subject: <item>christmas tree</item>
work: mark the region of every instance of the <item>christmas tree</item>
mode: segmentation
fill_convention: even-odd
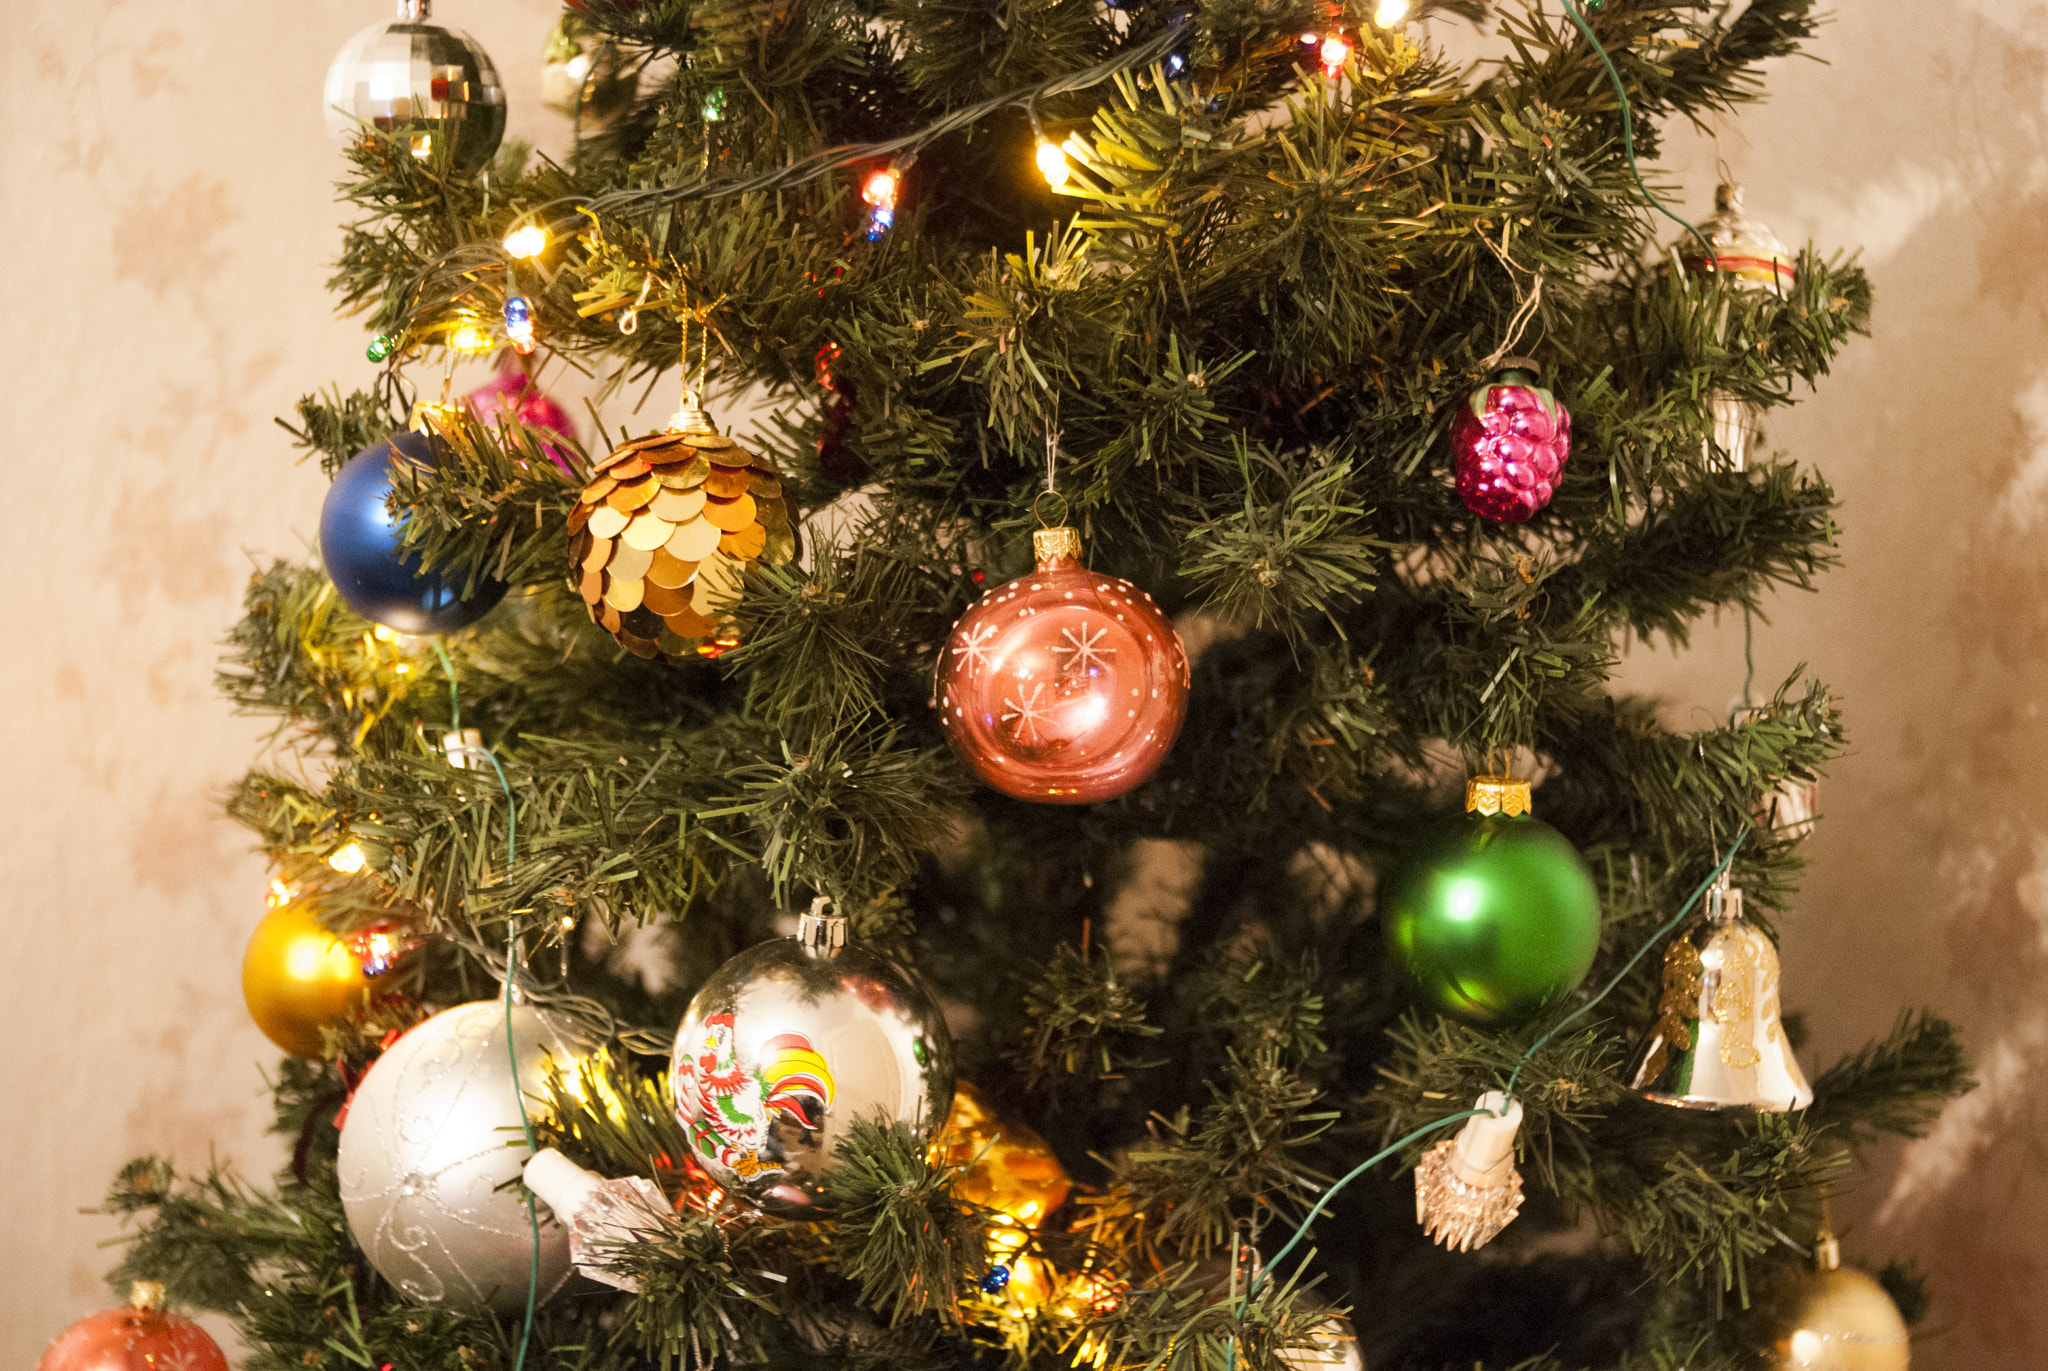
[[[268,1185],[138,1159],[108,1197],[134,1238],[116,1275],[235,1318],[257,1368],[786,1367],[1728,1367],[1834,1364],[1805,1271],[1827,1250],[1825,1200],[1878,1138],[1912,1134],[1970,1082],[1952,1031],[1924,1014],[1805,1083],[1767,929],[1794,894],[1805,822],[1786,812],[1846,739],[1827,687],[1801,673],[1715,727],[1679,734],[1607,685],[1624,638],[1683,644],[1692,622],[1812,581],[1831,561],[1833,493],[1788,455],[1749,451],[1757,414],[1812,386],[1869,315],[1870,288],[1850,257],[1778,248],[1730,203],[1715,226],[1669,223],[1644,175],[1663,121],[1700,121],[1760,96],[1759,63],[1796,52],[1817,23],[1808,0],[1503,8],[1497,59],[1456,66],[1400,10],[1277,0],[586,1],[551,37],[580,136],[563,166],[508,146],[488,60],[420,14],[356,40],[328,83],[348,145],[350,226],[333,286],[368,325],[375,383],[310,393],[286,428],[335,475],[317,565],[276,564],[253,577],[219,682],[235,705],[276,717],[284,749],[229,800],[275,863],[274,904],[244,967],[252,1012],[288,1051],[275,1087],[292,1163]],[[575,367],[684,400],[669,430],[574,440],[521,381],[495,417],[447,402],[444,361],[500,350],[540,381]],[[754,387],[773,417],[726,434],[702,405]],[[1882,1285],[1906,1318],[1926,1300],[1902,1265]]]

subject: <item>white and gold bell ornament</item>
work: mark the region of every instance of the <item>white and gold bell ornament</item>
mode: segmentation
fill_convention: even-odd
[[[1514,1143],[1524,1113],[1520,1104],[1501,1092],[1491,1090],[1475,1101],[1476,1115],[1468,1119],[1456,1137],[1436,1143],[1425,1152],[1415,1168],[1417,1220],[1428,1236],[1451,1251],[1471,1251],[1490,1241],[1517,1215],[1523,1199],[1520,1175],[1514,1165]]]
[[[1877,1281],[1864,1272],[1840,1265],[1839,1245],[1832,1235],[1823,1231],[1816,1246],[1816,1270],[1803,1276],[1768,1354],[1770,1371],[1909,1371],[1910,1347],[1907,1327],[1895,1304]]]
[[[1776,946],[1743,915],[1741,890],[1730,887],[1725,872],[1708,892],[1705,916],[1676,937],[1664,955],[1659,1016],[1630,1066],[1628,1088],[1644,1099],[1681,1108],[1721,1111],[1782,1112],[1808,1107],[1814,1097],[1783,1030],[1780,1005],[1780,970]]]

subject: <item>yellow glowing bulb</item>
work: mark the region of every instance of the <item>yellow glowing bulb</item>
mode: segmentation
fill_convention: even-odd
[[[278,878],[272,878],[270,882],[269,894],[267,898],[267,903],[270,908],[274,909],[290,901],[293,897],[291,888]]]
[[[398,636],[394,630],[384,625],[378,625],[372,631],[374,638],[378,641],[386,643],[395,642]]]
[[[395,668],[395,673],[401,675],[408,674],[411,668],[409,664],[405,663],[398,663]]]
[[[1409,7],[1409,0],[1379,0],[1375,13],[1375,21],[1379,26],[1389,28],[1399,23],[1406,17]]]
[[[505,252],[514,258],[529,259],[538,257],[548,246],[548,236],[545,230],[539,226],[530,224],[516,229],[503,240],[502,246]]]
[[[350,842],[329,855],[327,861],[332,868],[344,874],[353,874],[362,870],[366,864],[366,855],[356,842]]]
[[[457,351],[468,352],[479,352],[489,350],[492,346],[490,335],[474,325],[466,324],[457,328],[450,337],[449,346]]]
[[[1057,188],[1064,186],[1069,177],[1069,168],[1065,152],[1057,144],[1041,139],[1037,144],[1035,153],[1037,166],[1050,186]]]

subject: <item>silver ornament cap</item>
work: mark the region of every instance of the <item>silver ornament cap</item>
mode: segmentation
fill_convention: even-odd
[[[499,999],[456,1006],[411,1029],[371,1065],[349,1104],[339,1144],[338,1185],[350,1233],[375,1269],[414,1302],[463,1310],[489,1308],[504,1314],[523,1308],[536,1255],[525,1196],[516,1185],[529,1154],[522,1135],[519,1093],[524,1092],[529,1115],[545,1096],[544,1068],[548,1058],[565,1065],[590,1049],[570,1021],[523,1003],[509,1006],[513,1051],[506,1050],[507,1005]],[[559,1223],[542,1210],[537,1285],[544,1298],[560,1285],[571,1267],[568,1240]]]
[[[801,918],[799,936],[762,943],[727,961],[693,997],[676,1035],[670,1068],[678,1115],[696,1158],[726,1191],[767,1207],[800,1208],[815,1201],[824,1175],[856,1119],[905,1124],[929,1138],[946,1122],[954,1089],[953,1046],[943,1017],[922,981],[893,962],[846,939],[846,921],[819,902]]]

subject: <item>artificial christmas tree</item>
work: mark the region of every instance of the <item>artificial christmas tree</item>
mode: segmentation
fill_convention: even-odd
[[[431,460],[389,466],[396,558],[449,586],[512,588],[473,625],[424,641],[356,618],[318,568],[277,565],[254,578],[223,685],[236,703],[289,719],[312,767],[249,775],[230,803],[333,932],[400,925],[417,947],[277,1081],[295,1163],[268,1191],[137,1161],[108,1202],[140,1225],[122,1272],[236,1317],[260,1367],[996,1366],[1275,1367],[1356,1354],[1370,1367],[1749,1366],[1773,1336],[1752,1293],[1798,1280],[1828,1192],[1867,1140],[1917,1128],[1967,1077],[1947,1026],[1923,1017],[1815,1078],[1806,1108],[1687,1111],[1629,1094],[1628,1048],[1660,1031],[1677,1054],[1727,1051],[1734,1017],[1789,1033],[1749,980],[1673,965],[1717,936],[1685,925],[1719,877],[1759,915],[1787,904],[1803,830],[1753,828],[1763,798],[1822,769],[1844,737],[1826,688],[1798,677],[1724,727],[1677,735],[1604,687],[1621,635],[1681,639],[1692,619],[1810,579],[1830,558],[1832,493],[1788,460],[1709,463],[1710,395],[1733,384],[1758,404],[1818,378],[1869,312],[1863,275],[1808,249],[1782,292],[1736,292],[1726,272],[1662,272],[1639,169],[1660,118],[1699,119],[1756,95],[1758,62],[1794,51],[1814,23],[1805,0],[1504,11],[1501,60],[1456,71],[1393,11],[1265,1],[586,2],[578,27],[641,84],[559,167],[508,148],[486,165],[392,113],[352,133],[341,297],[368,317],[375,383],[303,402],[296,433],[335,470],[401,426],[410,377],[481,341],[598,364],[619,386],[675,368],[784,403],[769,425],[592,445],[443,410]],[[1104,615],[1185,675],[1139,766],[1069,805],[984,787],[945,744],[977,696],[947,694],[954,628],[986,588],[1030,576],[1036,506],[1048,487],[1066,501]],[[1564,968],[1473,963],[1513,991],[1511,1012],[1448,1019],[1417,999],[1365,888],[1431,852],[1451,756],[1476,773],[1501,754],[1541,759],[1536,802],[1578,891]],[[515,1060],[466,1066],[454,1095],[483,1132],[457,1161],[506,1180],[544,1147],[591,1177],[645,1179],[671,1211],[549,1216],[517,1189],[432,1205],[434,1105],[398,1075],[437,1061],[416,1002],[465,1008]],[[1499,521],[1461,499],[1451,429],[1512,349],[1572,419],[1570,462],[1549,451],[1542,498]],[[1043,1144],[1054,1209],[1007,1207],[943,1119],[956,1061],[980,1112]],[[1106,631],[1008,661],[1072,710],[1108,709],[1127,645]],[[1428,918],[1517,920],[1509,869],[1471,890],[1469,863],[1532,825],[1461,820],[1466,861],[1438,864]],[[848,920],[862,956],[751,955],[729,1011],[691,997],[749,945],[802,932],[792,911],[822,898]],[[1199,877],[1156,959],[1125,902],[1156,839],[1198,853]],[[508,1211],[473,1299],[428,1299],[392,1271],[478,1231],[485,1204]],[[378,1192],[408,1214],[370,1244],[336,1122],[380,1138]],[[690,620],[629,625],[626,616],[688,584]],[[530,1054],[509,1025],[534,1015],[571,1025]],[[613,946],[632,939],[667,974],[625,975]],[[783,529],[839,500],[834,538]]]

